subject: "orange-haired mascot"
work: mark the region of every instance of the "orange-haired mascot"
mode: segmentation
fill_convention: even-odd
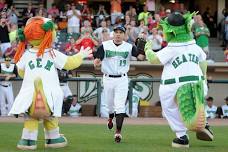
[[[23,82],[19,93],[16,98],[12,108],[9,114],[14,115],[25,114],[25,120],[21,140],[17,143],[17,148],[24,150],[33,150],[37,148],[38,124],[39,120],[43,120],[45,136],[45,148],[58,148],[67,146],[67,141],[65,137],[59,133],[58,118],[61,114],[63,99],[63,93],[60,87],[57,73],[57,69],[62,69],[71,70],[80,66],[84,58],[90,57],[92,50],[89,48],[81,48],[80,52],[73,56],[67,56],[52,48],[52,43],[55,37],[55,31],[53,22],[46,18],[40,17],[33,17],[28,20],[24,29],[25,31],[19,30],[18,35],[20,42],[16,53],[14,59],[17,64],[18,72],[21,77],[23,77]],[[25,50],[26,43],[32,46],[30,49]]]

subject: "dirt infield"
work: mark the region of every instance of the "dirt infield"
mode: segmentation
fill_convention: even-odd
[[[107,119],[106,118],[92,117],[73,117],[75,118],[69,117],[61,117],[60,119],[60,123],[66,123],[85,124],[105,124],[107,123]],[[126,118],[124,123],[126,124],[133,125],[166,125],[168,124],[166,120],[163,118],[144,118],[141,117],[137,118]],[[24,118],[5,117],[0,117],[0,123],[21,123],[24,121]],[[228,126],[228,119],[213,119],[208,121],[211,126]]]

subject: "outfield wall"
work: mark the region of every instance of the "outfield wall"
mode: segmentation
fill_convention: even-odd
[[[130,78],[160,78],[162,70],[162,65],[152,65],[145,61],[132,61],[131,64],[130,70],[128,74]],[[80,94],[79,101],[88,104],[95,104],[97,95],[96,90],[96,84],[93,82],[70,82],[70,87],[72,90],[73,94]],[[159,100],[158,92],[159,84],[158,82],[151,83],[147,83],[137,83],[137,90],[139,93],[141,98],[147,101],[152,105]],[[214,97],[214,101],[217,106],[224,104],[224,100],[225,96],[228,96],[228,84],[213,84],[209,83],[209,94],[207,95]],[[208,65],[208,77],[213,80],[224,79],[228,79],[228,63],[214,63]],[[102,74],[99,69],[95,70],[93,66],[92,61],[86,61],[81,67],[74,71],[75,75],[82,77],[95,77],[102,78]],[[14,82],[14,94],[18,93],[21,83],[22,82]]]

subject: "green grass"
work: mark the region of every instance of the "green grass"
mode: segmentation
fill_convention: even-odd
[[[69,143],[68,146],[62,149],[44,149],[44,141],[42,125],[40,125],[39,132],[38,143],[38,147],[37,152],[227,152],[228,150],[228,127],[212,127],[215,134],[215,140],[212,142],[205,142],[196,140],[194,132],[189,132],[190,138],[190,148],[186,150],[182,149],[177,149],[171,148],[171,141],[175,136],[168,126],[132,125],[125,125],[123,131],[123,141],[119,144],[114,143],[113,136],[114,132],[107,130],[106,125],[90,125],[68,124],[61,124],[61,132],[64,133],[67,138]],[[1,123],[0,126],[0,152],[11,152],[20,151],[16,149],[17,142],[20,138],[23,124],[19,123]]]

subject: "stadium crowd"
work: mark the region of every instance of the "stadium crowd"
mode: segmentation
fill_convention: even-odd
[[[138,38],[142,38],[146,40],[151,40],[153,43],[153,50],[158,51],[167,45],[164,39],[162,31],[158,26],[159,21],[163,18],[167,17],[172,11],[178,11],[181,13],[187,12],[186,8],[182,5],[180,5],[179,9],[175,10],[161,6],[159,10],[155,12],[155,4],[153,0],[147,0],[142,12],[137,12],[133,6],[129,6],[129,9],[125,12],[122,11],[122,7],[121,0],[110,0],[110,4],[111,8],[110,12],[106,9],[104,5],[99,5],[98,11],[93,10],[86,4],[82,5],[73,3],[66,4],[63,9],[59,9],[56,4],[52,4],[51,8],[45,8],[42,2],[37,9],[33,8],[33,4],[29,2],[27,7],[22,12],[18,12],[14,5],[9,6],[4,0],[0,0],[0,44],[0,61],[11,61],[9,58],[13,59],[18,42],[17,35],[18,26],[19,27],[23,28],[29,18],[35,16],[40,16],[49,18],[55,23],[57,34],[53,47],[66,54],[71,55],[75,54],[79,51],[81,46],[93,48],[94,53],[97,47],[104,41],[112,39],[113,35],[113,28],[118,25],[124,26],[126,28],[125,41],[137,45],[136,43]],[[228,10],[224,8],[223,12],[224,18],[216,27],[216,21],[210,13],[210,8],[207,8],[205,12],[196,14],[192,20],[192,35],[195,39],[197,44],[204,50],[207,55],[207,58],[210,59],[209,36],[214,37],[218,30],[222,39],[223,47],[227,49],[228,33]],[[28,49],[30,46],[26,45]],[[12,60],[11,64],[13,64],[13,60]],[[4,82],[0,82],[1,85]],[[4,101],[0,101],[1,104]],[[6,108],[10,110],[10,107]],[[0,71],[2,73],[1,68]],[[0,93],[2,93],[1,89]],[[227,106],[228,102],[226,102]]]

